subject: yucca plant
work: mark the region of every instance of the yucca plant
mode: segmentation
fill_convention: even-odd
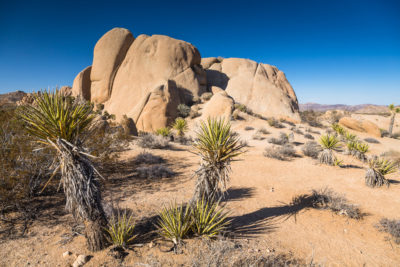
[[[172,241],[174,243],[174,247],[176,248],[181,244],[183,239],[188,235],[190,231],[192,226],[191,213],[190,206],[183,207],[182,205],[178,205],[172,202],[168,208],[164,207],[161,213],[159,214],[160,218],[158,222],[158,226],[161,236]]]
[[[194,234],[200,236],[204,236],[209,238],[214,237],[218,235],[223,232],[230,223],[227,219],[228,214],[221,208],[219,206],[219,202],[207,201],[203,198],[201,198],[194,203],[192,207],[192,222],[193,220],[192,229]]]
[[[346,130],[340,125],[337,123],[333,123],[331,126],[334,131],[339,135],[344,136],[346,134]]]
[[[244,146],[240,141],[237,135],[233,133],[229,122],[226,122],[222,119],[212,119],[208,118],[206,122],[202,121],[200,127],[197,133],[197,137],[193,145],[196,154],[201,157],[201,163],[199,168],[195,173],[197,180],[193,200],[195,201],[204,197],[206,201],[218,200],[217,194],[221,191],[225,190],[229,177],[231,161],[241,154]]]
[[[332,165],[340,167],[343,165],[343,160],[341,160],[335,157],[334,160],[334,164]]]
[[[22,107],[19,115],[26,124],[26,128],[28,132],[37,138],[39,142],[53,148],[57,151],[58,166],[49,181],[52,179],[57,171],[61,171],[61,182],[66,198],[66,210],[72,213],[75,218],[83,220],[85,227],[85,233],[89,250],[95,251],[102,249],[106,246],[107,242],[104,229],[107,225],[107,220],[102,207],[99,181],[95,174],[96,172],[100,176],[94,167],[88,155],[82,147],[82,135],[89,127],[93,119],[93,107],[86,103],[80,103],[62,95],[58,89],[53,92],[43,91],[36,94],[34,104]]]
[[[359,142],[357,142],[356,145],[356,152],[355,156],[359,159],[363,161],[366,161],[367,159],[365,154],[369,151],[369,145],[365,143]]]
[[[117,212],[117,216],[113,215],[110,220],[109,225],[106,229],[109,235],[108,239],[110,243],[114,244],[116,246],[120,247],[125,248],[133,242],[137,235],[134,235],[134,230],[135,226],[134,221],[133,214],[128,215],[126,210],[123,212]]]
[[[167,127],[163,127],[156,130],[156,132],[157,135],[160,135],[164,137],[168,137],[171,133],[170,128]]]
[[[319,155],[319,159],[320,163],[321,163],[333,166],[335,161],[334,162],[334,158],[333,151],[339,149],[340,147],[340,140],[334,135],[327,134],[321,136],[319,141],[321,146],[323,150]]]
[[[176,130],[179,137],[183,137],[187,131],[188,130],[188,126],[186,120],[182,118],[178,117],[175,121],[172,126],[172,128]]]
[[[366,172],[365,181],[366,185],[372,187],[382,187],[380,186],[385,185],[389,186],[389,181],[384,176],[393,173],[397,171],[397,167],[395,163],[389,160],[383,158],[379,158],[375,157],[376,158],[371,159],[368,161],[369,167]]]
[[[391,104],[388,106],[391,113],[392,113],[388,132],[389,132],[389,136],[392,137],[393,128],[395,120],[395,117],[397,113],[400,113],[400,109],[399,107],[395,107],[394,104]]]
[[[346,132],[343,137],[344,137],[344,141],[348,143],[349,142],[356,142],[357,140],[357,136],[354,134],[352,134],[348,132]]]

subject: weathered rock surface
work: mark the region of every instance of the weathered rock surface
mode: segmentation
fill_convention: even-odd
[[[218,59],[213,58],[211,59],[202,59],[203,66],[210,66],[206,68],[208,87],[216,86],[223,89],[237,102],[245,105],[250,108],[253,112],[260,114],[267,117],[288,117],[299,121],[297,98],[291,86],[287,80],[284,73],[273,66],[266,64],[258,63],[252,60],[236,58]]]
[[[78,74],[75,78],[73,82],[72,91],[72,95],[76,96],[80,95],[84,100],[90,101],[91,99],[91,83],[90,76],[92,67],[88,66]]]
[[[379,127],[371,121],[358,119],[350,117],[344,117],[339,120],[339,124],[340,124],[350,129],[361,132],[364,132],[376,137],[381,137],[381,133]]]
[[[218,93],[213,95],[209,101],[204,105],[202,112],[201,120],[205,120],[210,117],[211,118],[222,118],[226,120],[224,121],[229,121],[231,117],[234,107],[234,102],[232,98],[228,96],[226,92],[220,92]]]
[[[132,33],[129,30],[121,28],[114,28],[102,36],[96,44],[94,50],[93,62],[90,76],[91,80],[91,101],[98,103],[103,103],[110,98],[114,77],[120,65],[124,59],[127,51],[134,40]]]

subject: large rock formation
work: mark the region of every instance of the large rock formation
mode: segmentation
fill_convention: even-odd
[[[267,117],[288,117],[299,121],[298,106],[297,98],[291,86],[287,80],[284,73],[273,66],[256,62],[248,59],[232,58],[223,59],[219,58],[204,58],[202,62],[203,67],[206,68],[208,87],[216,86],[223,89],[237,102],[246,105],[254,112]]]
[[[370,121],[361,119],[361,118],[344,117],[339,120],[339,124],[340,124],[350,129],[361,132],[364,132],[376,137],[381,137],[381,133],[379,128],[377,125]]]
[[[96,44],[94,50],[92,69],[90,74],[91,84],[91,100],[97,103],[103,103],[109,99],[111,94],[114,78],[115,75],[120,65],[124,59],[128,49],[134,41],[134,37],[129,30],[121,28],[114,28],[102,36]]]
[[[231,117],[233,110],[234,106],[234,102],[232,98],[227,95],[227,93],[222,91],[223,92],[218,92],[212,96],[210,100],[205,104],[203,109],[202,112],[201,120],[206,120],[208,117],[213,118],[224,118],[224,119],[229,121]]]
[[[91,83],[90,76],[92,67],[90,66],[88,67],[87,67],[78,74],[75,78],[73,82],[72,90],[72,94],[76,96],[79,95],[84,99],[89,101],[90,99],[91,101]]]
[[[271,66],[244,59],[234,59],[212,58],[202,59],[198,50],[192,44],[161,35],[140,35],[135,39],[127,29],[115,28],[105,34],[97,43],[94,50],[93,64],[77,75],[72,90],[74,95],[82,95],[84,99],[97,103],[104,103],[105,109],[119,120],[126,116],[133,119],[139,131],[153,131],[159,128],[167,126],[177,115],[176,106],[182,103],[191,104],[194,98],[199,98],[203,93],[212,91],[214,95],[210,101],[205,107],[204,114],[212,116],[220,115],[228,118],[234,101],[246,105],[255,112],[265,116],[288,117],[299,120],[296,95],[282,72]],[[215,104],[219,107],[210,107]]]

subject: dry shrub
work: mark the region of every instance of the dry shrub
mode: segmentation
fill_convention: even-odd
[[[140,178],[167,178],[171,177],[176,174],[175,173],[167,167],[163,165],[151,165],[153,166],[148,166],[138,167],[136,170]]]
[[[286,144],[282,146],[275,146],[267,147],[264,152],[263,154],[265,157],[274,158],[280,160],[287,160],[291,158],[292,157],[296,156],[296,152],[292,145],[288,144]]]
[[[277,120],[274,118],[270,118],[268,119],[267,120],[267,121],[269,125],[270,126],[276,128],[287,128]]]
[[[314,140],[315,139],[312,135],[307,133],[308,134],[304,134],[304,137],[307,139]]]
[[[289,139],[288,135],[285,135],[287,134],[281,132],[279,138],[275,138],[273,137],[268,139],[268,142],[276,145],[283,145],[289,143]]]
[[[257,133],[253,135],[252,138],[254,140],[264,140],[265,138],[265,137]]]
[[[280,121],[281,122],[291,126],[295,126],[295,123],[289,121],[285,119],[281,118]]]
[[[259,128],[256,133],[259,134],[267,135],[271,133],[270,132],[264,128],[262,127],[263,128]]]
[[[386,218],[384,218],[380,220],[379,225],[376,226],[380,231],[384,232],[389,233],[396,244],[400,244],[400,220],[390,220]]]
[[[378,143],[380,143],[377,139],[371,138],[365,138],[364,141],[368,143],[380,144]]]
[[[138,140],[137,145],[143,148],[158,149],[164,149],[169,148],[169,140],[165,137],[148,133],[149,134],[145,134]]]
[[[178,115],[183,118],[185,118],[189,116],[191,111],[191,108],[188,106],[184,104],[179,104],[177,107]]]
[[[245,131],[249,131],[254,130],[254,128],[250,126],[246,126],[244,129]]]
[[[323,114],[320,112],[316,112],[312,110],[310,111],[304,111],[300,112],[301,121],[313,127],[323,128],[322,127],[324,126],[318,121],[318,117]]]
[[[146,152],[141,152],[135,159],[135,164],[157,164],[164,163],[164,159],[162,157],[154,155],[150,153]]]
[[[229,267],[233,266],[235,267],[266,266],[277,267],[302,266],[315,266],[312,262],[307,264],[305,261],[297,259],[290,254],[279,254],[275,253],[263,254],[264,249],[251,248],[247,243],[220,238],[216,241],[202,240],[200,244],[197,243],[188,248],[189,256],[191,262],[187,265],[194,267]]]
[[[320,152],[321,152],[321,148],[319,144],[318,143],[314,141],[309,141],[311,142],[307,142],[302,148],[302,151],[304,155],[312,158],[317,159]]]
[[[329,209],[337,214],[344,215],[350,218],[355,219],[361,219],[366,215],[360,209],[357,205],[351,204],[348,201],[343,195],[340,195],[328,188],[320,190],[312,190],[313,207],[321,209]]]

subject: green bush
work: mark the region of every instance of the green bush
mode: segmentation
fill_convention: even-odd
[[[180,104],[177,106],[178,116],[179,116],[183,118],[185,118],[189,116],[191,109],[190,107],[184,104]]]

